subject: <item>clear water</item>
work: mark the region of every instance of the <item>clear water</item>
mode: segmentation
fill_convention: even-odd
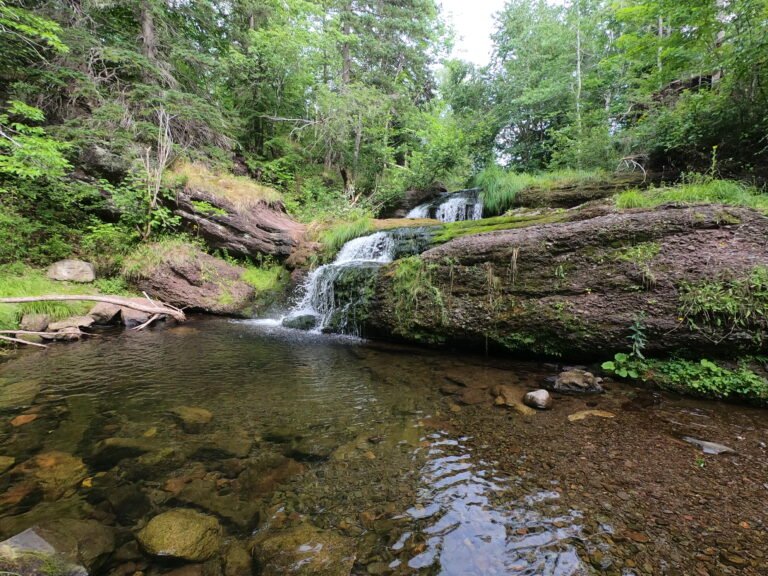
[[[0,495],[0,536],[6,538],[48,518],[96,518],[131,535],[156,513],[179,506],[190,506],[169,487],[175,479],[213,478],[210,501],[233,494],[260,512],[256,523],[229,521],[233,514],[222,504],[211,505],[210,513],[221,514],[227,534],[246,543],[253,531],[279,530],[287,516],[356,539],[360,548],[353,574],[366,574],[368,564],[387,565],[388,573],[458,574],[579,574],[582,565],[570,537],[580,532],[578,512],[550,509],[543,494],[529,494],[543,502],[533,505],[490,463],[478,460],[463,439],[442,427],[438,418],[446,406],[436,373],[458,362],[436,354],[367,346],[351,340],[287,330],[259,321],[193,320],[181,327],[97,338],[74,345],[62,345],[41,353],[27,353],[0,365],[0,380],[4,386],[36,380],[40,391],[3,410],[5,420],[30,411],[39,417],[18,428],[4,427],[0,443],[0,453],[21,461],[58,450],[86,460],[88,481],[74,484],[53,498],[39,494],[17,504]],[[114,462],[93,461],[101,440],[125,437],[150,444],[152,453],[169,453],[157,463],[135,454]],[[239,471],[273,459],[277,470],[293,469],[293,475],[249,492]],[[180,404],[203,408],[214,414],[212,422],[194,433],[185,432],[169,414]],[[109,495],[129,485],[146,505],[138,517]],[[215,448],[236,437],[250,447],[242,455],[220,454]],[[6,495],[29,479],[21,474],[4,474]],[[537,536],[509,538],[508,533],[525,525]],[[149,557],[142,558],[150,571],[161,564]],[[205,510],[206,502],[196,501],[193,506]],[[551,527],[556,518],[562,520],[561,528]],[[264,476],[281,478],[265,469]]]

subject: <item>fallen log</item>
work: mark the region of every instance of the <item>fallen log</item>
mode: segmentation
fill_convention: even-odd
[[[14,343],[18,343],[43,348],[48,348],[48,346],[46,345],[21,339],[8,336],[4,335],[0,335],[0,340]]]
[[[184,312],[179,309],[165,305],[158,304],[151,301],[148,305],[141,304],[126,298],[114,296],[80,295],[44,295],[46,296],[24,297],[0,298],[0,304],[10,304],[25,303],[47,301],[87,301],[102,302],[133,309],[153,315],[166,315],[172,317],[178,322],[184,322],[186,319]]]

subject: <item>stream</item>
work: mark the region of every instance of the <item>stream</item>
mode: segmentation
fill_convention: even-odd
[[[2,423],[0,445],[5,470],[0,479],[0,535],[3,539],[45,522],[88,521],[116,535],[90,572],[94,574],[165,574],[180,569],[180,562],[147,554],[134,540],[148,520],[167,510],[190,508],[218,518],[228,543],[222,554],[204,563],[206,574],[232,574],[231,552],[297,529],[345,542],[345,561],[329,557],[329,574],[529,575],[768,574],[765,500],[768,495],[768,414],[760,410],[664,396],[611,382],[601,396],[555,396],[554,409],[527,417],[493,403],[488,388],[502,382],[523,391],[538,387],[560,367],[401,347],[286,329],[275,323],[193,317],[188,323],[135,333],[108,333],[85,342],[54,347],[44,352],[23,351],[0,364]],[[736,452],[712,455],[685,441],[685,436],[726,444]],[[571,422],[567,416],[592,408],[610,412],[614,418],[590,417]],[[260,559],[258,545],[254,573],[282,573]],[[309,575],[306,558],[282,565]],[[332,553],[332,545],[304,549],[312,557]],[[201,408],[210,418],[196,418]]]

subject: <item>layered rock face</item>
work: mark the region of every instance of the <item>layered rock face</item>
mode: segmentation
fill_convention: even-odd
[[[253,257],[257,255],[269,255],[282,259],[287,258],[301,242],[305,231],[304,226],[290,218],[281,203],[250,203],[240,206],[229,200],[191,189],[186,189],[178,194],[174,213],[181,217],[186,226],[205,240],[210,247],[227,251],[231,255],[246,257]]]
[[[708,205],[610,213],[582,221],[555,223],[460,237],[408,259],[397,261],[381,271],[367,309],[367,334],[434,343],[462,343],[523,353],[568,358],[602,357],[629,349],[641,334],[646,352],[726,355],[764,350],[765,316],[754,311],[768,307],[768,218],[752,210]]]

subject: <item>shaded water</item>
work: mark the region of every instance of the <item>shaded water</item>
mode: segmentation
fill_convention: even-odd
[[[195,319],[180,327],[105,337],[41,352],[28,352],[0,365],[0,383],[15,394],[0,394],[0,455],[15,457],[15,466],[0,476],[0,536],[6,538],[37,523],[63,518],[93,519],[117,533],[116,545],[92,573],[117,574],[128,565],[149,575],[166,573],[179,565],[146,555],[135,545],[135,534],[157,513],[179,507],[195,508],[218,517],[229,540],[249,549],[252,541],[308,524],[352,543],[355,559],[352,574],[512,574],[566,576],[599,573],[632,575],[668,572],[642,570],[644,544],[611,535],[628,522],[618,508],[607,508],[586,497],[566,497],[573,485],[585,486],[583,474],[593,457],[610,458],[617,448],[626,459],[639,458],[630,442],[654,441],[659,456],[658,421],[645,426],[642,419],[629,420],[625,446],[614,446],[587,432],[611,425],[610,421],[573,425],[557,409],[528,420],[491,405],[491,399],[456,401],[456,391],[483,389],[495,378],[525,388],[538,386],[556,368],[529,364],[499,365],[482,358],[366,344],[358,340],[315,335],[257,322]],[[766,428],[763,414],[728,408],[729,418],[700,417],[697,403],[678,402],[657,412],[679,434],[696,432],[711,440],[732,442],[735,435],[757,441]],[[60,470],[55,483],[23,463],[56,452],[84,460],[85,471]],[[209,424],[187,428],[170,411],[180,406],[202,407],[214,415]],[[616,411],[633,393],[620,388],[599,401]],[[592,496],[622,481],[599,474]],[[694,458],[687,456],[683,476],[664,479],[670,486],[682,484]],[[576,411],[582,399],[558,399],[563,410]],[[764,512],[743,518],[758,527]],[[9,424],[20,415],[36,417],[25,424]],[[665,474],[674,469],[671,460],[661,463]],[[557,459],[564,445],[574,453]],[[744,456],[725,455],[734,462],[744,462]]]

